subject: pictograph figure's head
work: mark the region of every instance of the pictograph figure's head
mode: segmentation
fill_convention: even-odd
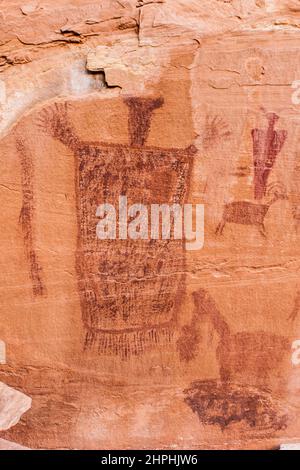
[[[154,98],[129,97],[124,100],[129,108],[129,112],[128,127],[130,139],[130,145],[135,147],[144,146],[145,143],[149,134],[151,123],[152,114],[154,110],[160,108],[164,104],[164,100],[162,97]]]

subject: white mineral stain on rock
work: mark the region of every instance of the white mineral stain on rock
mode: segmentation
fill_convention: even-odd
[[[3,439],[0,439],[0,450],[30,450],[30,449],[14,442]]]
[[[0,80],[0,105],[3,106],[5,104],[6,100],[6,85],[4,81],[2,80]]]
[[[6,364],[6,346],[4,341],[0,340],[0,364]]]
[[[70,90],[73,95],[78,96],[100,89],[105,87],[104,80],[100,75],[96,74],[90,74],[87,72],[83,62],[82,61],[78,62],[75,62],[70,71]]]
[[[6,430],[17,424],[24,413],[30,409],[32,401],[30,397],[12,388],[1,382],[0,383],[0,431]]]

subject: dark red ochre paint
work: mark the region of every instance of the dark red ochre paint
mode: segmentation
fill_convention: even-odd
[[[219,425],[223,429],[235,422],[245,421],[250,427],[263,432],[269,431],[273,432],[286,428],[287,416],[281,409],[280,402],[272,397],[272,393],[268,390],[271,376],[275,374],[280,376],[285,360],[290,350],[289,340],[285,337],[261,331],[231,333],[228,323],[219,310],[213,298],[205,289],[200,289],[193,293],[194,303],[194,310],[192,324],[196,328],[198,316],[198,329],[202,321],[209,320],[219,339],[217,350],[217,358],[219,365],[220,380],[206,380],[194,382],[185,392],[187,396],[185,401],[198,416],[203,424]],[[186,349],[179,343],[182,359],[191,359],[191,353],[186,355]],[[195,356],[196,351],[195,344],[191,343],[190,347]]]
[[[76,172],[76,190],[78,234],[76,260],[76,267],[83,323],[86,329],[85,349],[97,348],[100,354],[113,354],[125,358],[142,353],[150,345],[170,342],[176,320],[176,303],[180,297],[180,289],[184,281],[184,263],[183,242],[179,240],[99,240],[96,236],[97,217],[96,212],[98,205],[107,202],[118,208],[119,195],[127,196],[128,204],[141,203],[149,207],[151,203],[160,204],[183,203],[188,188],[193,157],[196,151],[194,146],[183,149],[144,146],[150,130],[153,111],[163,105],[163,98],[153,99],[130,97],[125,100],[129,110],[128,128],[130,144],[113,144],[101,142],[85,142],[79,139],[70,123],[66,104],[58,104],[43,111],[40,123],[44,131],[70,148],[74,152]]]
[[[292,310],[288,317],[288,319],[292,321],[292,322],[299,316],[300,308],[300,291],[299,289],[296,293],[296,296],[294,301],[294,305]]]
[[[273,167],[277,157],[283,146],[287,137],[287,130],[275,130],[275,125],[279,118],[277,114],[273,113],[269,113],[266,115],[268,122],[268,129],[258,129],[256,128],[252,130],[254,166],[254,193],[255,199],[261,200],[265,196],[267,185],[269,175]]]
[[[32,283],[33,294],[37,296],[46,294],[46,289],[43,283],[42,276],[43,278],[42,268],[39,262],[35,247],[34,207],[33,177],[34,171],[32,157],[22,137],[17,135],[16,140],[16,146],[17,152],[20,158],[21,168],[22,201],[22,207],[20,212],[19,221],[21,225],[23,234],[26,254],[29,265],[29,272]]]

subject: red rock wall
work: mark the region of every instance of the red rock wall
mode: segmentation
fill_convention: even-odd
[[[299,401],[300,373],[297,342],[300,338],[299,235],[300,206],[299,145],[299,2],[278,0],[221,1],[217,0],[113,1],[62,0],[45,2],[2,1],[0,5],[0,130],[1,134],[0,213],[0,337],[7,349],[0,366],[0,381],[30,396],[33,404],[17,425],[1,433],[0,437],[30,448],[122,449],[133,448],[272,448],[299,438]],[[204,204],[205,215],[204,248],[190,252],[181,241],[96,240],[96,207],[106,199],[115,204],[122,193],[127,195],[129,203],[176,203]]]

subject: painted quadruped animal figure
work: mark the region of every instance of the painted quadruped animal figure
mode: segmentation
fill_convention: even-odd
[[[192,382],[184,392],[186,396],[185,403],[197,414],[202,425],[218,425],[223,432],[232,423],[242,423],[244,433],[251,428],[251,434],[260,432],[264,437],[285,429],[289,420],[289,416],[280,399],[281,392],[285,390],[285,373],[290,361],[290,342],[288,337],[274,334],[264,331],[241,331],[232,333],[226,318],[220,311],[212,296],[204,289],[200,288],[193,293],[194,309],[192,321],[189,327],[199,330],[206,318],[210,323],[212,331],[216,332],[219,340],[216,350],[216,357],[219,367],[219,379],[203,379]],[[190,334],[190,338],[186,337],[188,345],[184,350],[182,341],[178,344],[180,356],[183,360],[188,361],[196,358],[197,346],[195,342],[193,351],[193,338]],[[202,333],[198,332],[198,340]],[[189,347],[189,355],[185,355]]]
[[[285,187],[280,183],[275,183],[269,186],[265,203],[259,203],[247,201],[235,201],[225,205],[222,218],[216,229],[216,234],[221,235],[227,222],[231,223],[247,225],[254,225],[258,227],[260,234],[264,237],[266,237],[266,232],[264,222],[266,216],[272,204],[281,199],[288,199]]]

